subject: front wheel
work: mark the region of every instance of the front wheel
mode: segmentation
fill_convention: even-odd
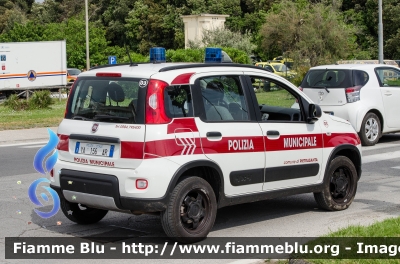
[[[314,197],[319,206],[323,209],[334,211],[344,210],[348,208],[353,201],[356,193],[358,180],[358,175],[355,166],[349,158],[342,156],[336,156],[331,162],[329,166],[328,173],[328,177],[325,179],[323,191],[318,193],[314,193]]]
[[[377,115],[371,112],[364,117],[359,134],[361,141],[362,145],[367,146],[371,146],[375,145],[378,141],[381,135],[381,124],[380,120]]]
[[[60,206],[65,216],[70,220],[79,224],[91,224],[99,222],[108,212],[109,211],[105,210],[93,208],[83,205],[76,203],[71,203],[66,200],[65,199],[60,197]]]
[[[203,179],[198,177],[189,177],[180,182],[174,189],[169,202],[165,211],[161,212],[161,222],[164,230],[167,235],[179,242],[186,243],[194,243],[202,240],[207,236],[214,224],[217,211],[217,204],[215,195],[213,190],[209,183]]]

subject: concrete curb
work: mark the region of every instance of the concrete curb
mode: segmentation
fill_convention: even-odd
[[[17,130],[6,130],[0,131],[0,146],[3,145],[18,144],[23,143],[42,142],[46,142],[49,140],[48,127],[44,127],[42,128],[23,129]],[[57,132],[57,127],[49,127],[52,131]]]

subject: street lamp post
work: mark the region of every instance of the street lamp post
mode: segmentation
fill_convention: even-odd
[[[378,1],[379,11],[379,15],[378,32],[378,51],[379,49],[378,55],[379,63],[382,64],[383,64],[383,30],[382,13],[382,0],[380,0]]]
[[[86,29],[85,27],[86,35],[86,70],[89,70],[90,68],[89,50],[89,34],[88,17],[88,0],[85,0],[85,23]]]

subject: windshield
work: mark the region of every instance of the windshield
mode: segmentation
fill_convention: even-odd
[[[302,82],[301,87],[304,88],[342,88],[353,87],[352,83],[351,70],[347,70],[337,69],[333,70],[327,69],[323,69],[319,70],[310,70],[305,77]]]
[[[138,100],[139,90],[139,79],[115,78],[80,78],[73,91],[71,101],[68,106],[66,118],[71,119],[89,121],[97,121],[117,123],[136,123],[137,119]]]
[[[283,72],[290,71],[290,70],[286,65],[282,64],[277,64],[273,65],[273,66],[275,70],[275,71],[279,72]]]
[[[78,69],[68,69],[68,71],[69,75],[76,76],[77,76],[82,72]]]

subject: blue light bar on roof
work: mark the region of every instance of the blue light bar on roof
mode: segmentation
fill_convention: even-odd
[[[165,53],[165,48],[159,47],[153,47],[155,48],[150,48],[150,62],[156,63],[165,62],[166,62]]]
[[[211,48],[211,47],[205,49],[205,63],[221,63],[222,61],[222,52],[221,48]]]

